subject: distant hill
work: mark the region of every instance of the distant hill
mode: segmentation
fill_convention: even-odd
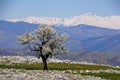
[[[62,59],[69,59],[70,60],[75,61],[86,62],[84,61],[91,63],[106,64],[112,65],[115,66],[120,66],[120,54],[114,53],[104,53],[106,52],[102,53],[104,52],[89,51],[80,51],[76,52],[72,52],[68,54],[58,55],[57,54],[57,58]]]
[[[0,20],[0,48],[4,49],[8,48],[6,49],[15,49],[20,47],[20,45],[17,41],[17,37],[20,35],[21,35],[26,32],[29,32],[38,28],[38,25],[34,24],[32,24],[24,22],[14,22],[16,23],[7,21]]]
[[[55,27],[59,30],[59,32],[63,33],[61,32],[65,32],[69,34],[69,38],[66,44],[67,44],[70,49],[70,50],[74,51],[85,50],[94,51],[107,52],[120,53],[120,30],[110,29],[105,28],[101,28],[96,26],[83,25],[79,25],[77,26],[66,27],[64,26],[59,26]]]

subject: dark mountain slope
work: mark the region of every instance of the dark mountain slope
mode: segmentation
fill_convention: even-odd
[[[37,29],[38,25],[34,24],[31,24],[23,22],[14,22],[16,23],[7,21],[0,20],[0,48],[7,49],[15,49],[20,47],[20,45],[17,41],[17,37],[20,35],[21,35],[26,32],[29,32],[33,30]]]
[[[112,53],[107,53],[92,51],[81,51],[77,52],[72,52],[68,54],[62,55],[58,55],[57,58],[62,59],[67,59],[75,61],[87,62],[91,63],[106,64],[107,64],[115,66],[119,65],[120,67],[120,54]]]

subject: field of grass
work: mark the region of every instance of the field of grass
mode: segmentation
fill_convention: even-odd
[[[103,79],[114,80],[120,80],[120,74],[114,73],[109,73],[102,72],[98,73],[82,73],[80,74],[86,76],[87,75],[91,76],[100,77]]]
[[[62,63],[49,63],[48,66],[49,70],[98,70],[103,69],[101,70],[111,69],[116,70],[120,70],[120,68],[114,68],[109,66],[95,65],[81,64],[76,64]],[[25,63],[21,63],[23,64],[19,64],[5,65],[7,64],[0,65],[0,68],[10,68],[8,69],[13,68],[19,69],[34,70],[42,70],[43,66],[43,64],[41,63],[35,63],[31,64]]]
[[[107,69],[118,70],[119,72],[120,68],[114,68],[109,66],[95,65],[81,64],[75,64],[61,63],[49,63],[48,66],[49,70],[72,70],[72,71],[76,70],[80,71],[78,70],[109,70]],[[43,68],[43,64],[41,63],[35,63],[31,64],[25,63],[23,64],[19,64],[5,65],[7,64],[0,65],[0,69],[8,68],[9,69],[13,68],[18,69],[34,70],[42,70]],[[80,74],[86,76],[86,75],[99,77],[111,80],[120,80],[120,74],[114,73],[108,73],[104,72],[96,73],[89,73],[91,72],[85,73],[81,73],[78,72],[74,74]]]

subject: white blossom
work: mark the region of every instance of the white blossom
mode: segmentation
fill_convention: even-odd
[[[30,32],[31,33],[26,33],[21,36],[18,37],[18,41],[20,41],[20,43],[25,44],[30,44],[28,45],[32,44],[32,47],[34,44],[34,48],[38,50],[39,50],[41,46],[42,50],[42,53],[39,54],[45,54],[52,53],[52,55],[54,55],[58,53],[63,53],[68,49],[63,46],[65,45],[63,45],[66,40],[68,36],[66,33],[61,34],[61,35],[62,36],[58,35],[57,30],[54,29],[53,25],[49,25],[43,24],[44,25],[40,25],[40,27],[34,31]]]

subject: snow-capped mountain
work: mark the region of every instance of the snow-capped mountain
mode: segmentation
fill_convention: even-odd
[[[82,15],[76,16],[65,18],[58,18],[44,17],[34,17],[34,16],[21,19],[9,19],[8,21],[16,22],[20,21],[29,22],[27,23],[42,24],[48,24],[59,25],[70,26],[74,26],[78,25],[83,24],[89,25],[102,27],[105,28],[116,29],[120,29],[120,16],[113,16],[103,17],[95,15],[92,13],[87,13]]]
[[[9,19],[8,21],[16,22],[21,21],[28,22],[28,23],[41,24],[47,24],[49,25],[54,24],[52,25],[63,24],[64,23],[64,19],[60,18],[56,18],[46,17],[38,17],[30,16],[32,17],[28,17],[21,19]]]

